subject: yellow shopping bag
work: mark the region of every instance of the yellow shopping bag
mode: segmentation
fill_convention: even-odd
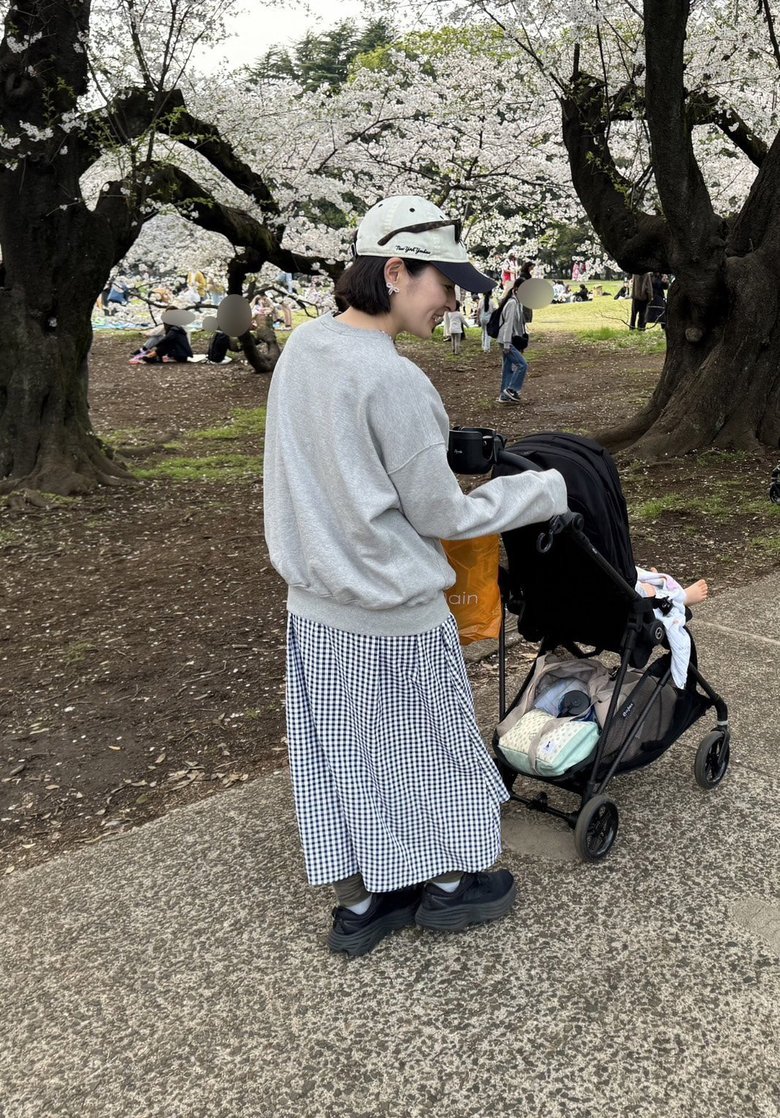
[[[456,583],[445,592],[448,605],[458,624],[460,642],[464,646],[474,642],[499,636],[502,618],[502,607],[498,578],[500,540],[498,534],[460,541],[441,541],[450,565],[456,573]]]

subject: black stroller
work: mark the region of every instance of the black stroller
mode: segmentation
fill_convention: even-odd
[[[694,774],[703,789],[716,788],[728,769],[730,736],[726,704],[699,672],[693,638],[686,687],[680,691],[671,683],[671,657],[665,629],[654,614],[653,599],[640,596],[635,589],[636,572],[628,529],[627,511],[614,462],[604,449],[589,439],[563,434],[534,434],[505,449],[503,438],[485,429],[454,430],[450,440],[450,466],[458,472],[477,473],[493,468],[494,477],[526,470],[557,468],[567,482],[569,511],[546,525],[533,525],[503,534],[508,566],[498,573],[505,610],[499,645],[499,723],[522,701],[540,657],[560,648],[575,661],[597,658],[604,651],[620,654],[607,711],[591,755],[557,776],[534,776],[580,796],[580,808],[568,812],[552,806],[545,791],[528,800],[512,790],[520,771],[503,752],[497,730],[492,743],[498,767],[512,800],[565,820],[574,831],[576,849],[584,861],[598,861],[608,853],[618,832],[618,808],[606,793],[612,777],[651,764],[711,707],[716,708],[716,727],[704,737],[696,752]],[[535,663],[511,704],[506,701],[506,613],[516,615],[519,634],[540,646]],[[667,650],[652,660],[651,655],[657,647]]]

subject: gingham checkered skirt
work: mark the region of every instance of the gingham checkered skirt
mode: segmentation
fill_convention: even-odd
[[[424,881],[448,871],[472,872],[490,867],[500,852],[500,803],[509,798],[479,733],[455,621],[452,617],[436,629],[410,636],[372,636],[345,632],[289,614],[287,650],[287,726],[293,790],[308,879],[314,885],[333,883],[360,871],[370,892],[388,891]]]

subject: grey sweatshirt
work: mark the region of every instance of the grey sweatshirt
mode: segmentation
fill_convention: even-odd
[[[502,311],[498,336],[498,343],[505,347],[511,345],[513,336],[521,336],[527,333],[524,313],[522,307],[513,295],[509,298]]]
[[[381,332],[357,329],[327,315],[294,330],[275,369],[268,399],[264,468],[265,534],[272,564],[289,585],[288,608],[291,612],[338,629],[367,634],[398,635],[419,633],[440,625],[449,616],[444,592],[455,580],[439,540],[471,538],[545,520],[567,508],[563,477],[555,470],[494,479],[465,495],[446,461],[449,422],[440,397],[422,370],[397,352],[391,338]]]

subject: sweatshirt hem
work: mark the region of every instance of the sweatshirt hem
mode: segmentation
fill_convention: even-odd
[[[443,591],[433,598],[418,604],[372,609],[356,604],[344,604],[297,587],[288,587],[287,609],[291,614],[340,630],[367,635],[399,636],[412,635],[435,629],[445,623],[451,614]]]

